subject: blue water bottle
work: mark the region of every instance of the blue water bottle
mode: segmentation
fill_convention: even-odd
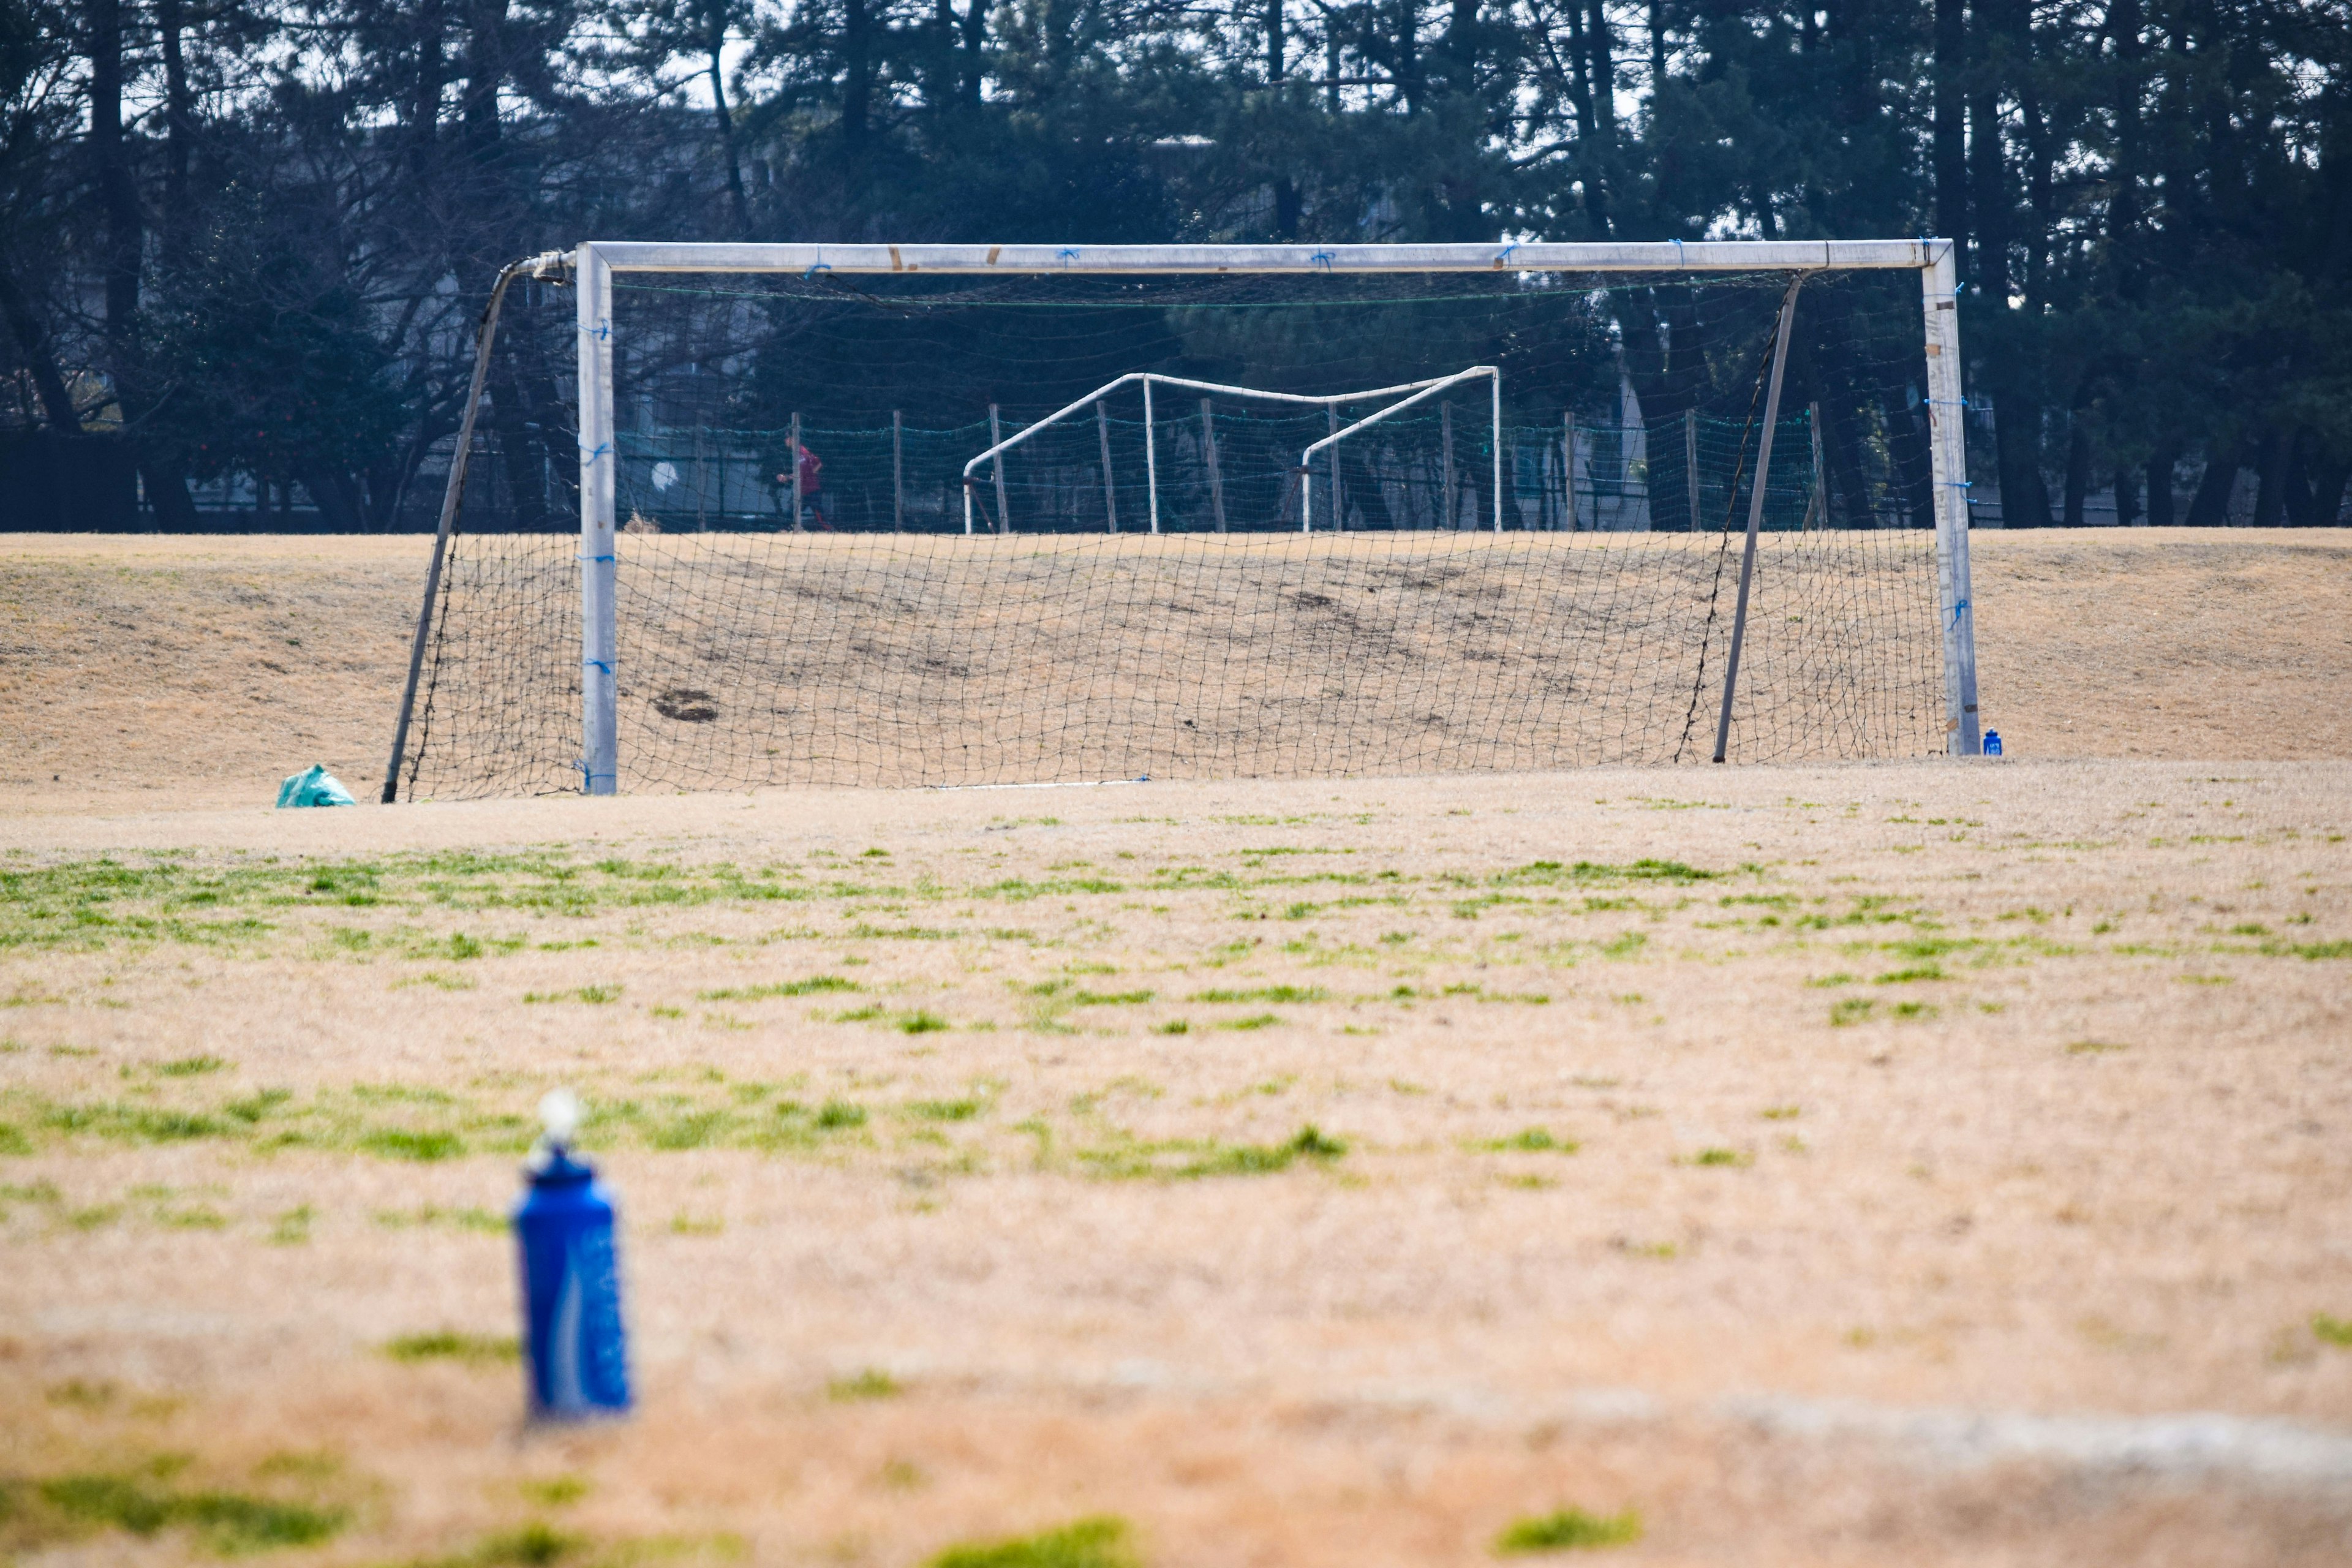
[[[2003,744],[1998,731],[1989,729],[1984,732],[1981,750],[1983,755],[1998,757],[2003,755]]]
[[[618,1284],[614,1205],[591,1166],[572,1158],[567,1148],[581,1118],[578,1100],[568,1089],[546,1095],[540,1107],[545,1132],[526,1171],[530,1187],[511,1217],[519,1243],[530,1399],[534,1418],[565,1420],[625,1413],[631,1404]]]

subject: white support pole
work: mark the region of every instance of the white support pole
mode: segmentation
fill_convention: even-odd
[[[1947,751],[1951,755],[1976,756],[1982,751],[1976,662],[1970,567],[1965,426],[1953,246],[1937,241],[1932,258],[1921,270],[1925,320],[1931,478],[1944,658]]]
[[[596,246],[583,243],[577,250],[575,263],[581,480],[581,535],[583,757],[583,791],[592,796],[614,794],[617,776],[617,698],[615,608],[615,524],[616,460],[613,404],[613,292],[611,269]]]
[[[1503,530],[1503,488],[1504,462],[1501,417],[1502,409],[1499,386],[1499,368],[1490,378],[1490,388],[1492,416],[1491,422],[1493,506],[1493,529],[1499,534]]]
[[[1156,461],[1156,445],[1150,376],[1143,378],[1142,389],[1147,456],[1149,531],[1156,536],[1160,531],[1158,500]]]
[[[903,427],[902,410],[893,409],[893,501],[894,532],[902,532],[904,529],[903,452]]]
[[[1118,532],[1115,490],[1107,411],[1104,403],[1098,399],[1096,404],[1108,531],[1113,534]]]

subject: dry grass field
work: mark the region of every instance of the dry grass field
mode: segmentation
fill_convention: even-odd
[[[419,562],[416,542],[0,540],[0,1552],[27,1563],[170,1563],[252,1553],[286,1564],[925,1563],[953,1546],[1118,1520],[998,1565],[1489,1563],[1513,1524],[1573,1508],[1618,1527],[1567,1558],[1635,1563],[2341,1563],[2352,1553],[2352,732],[2329,694],[2352,688],[2352,542],[2341,534],[1980,536],[1985,705],[2011,761],[939,793],[819,791],[268,812],[277,777],[315,759],[362,787],[377,771]],[[544,1433],[521,1425],[507,1205],[538,1096],[561,1082],[591,1104],[590,1142],[618,1191],[641,1413],[625,1425]]]

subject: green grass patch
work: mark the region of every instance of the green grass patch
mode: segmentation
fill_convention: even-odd
[[[518,1492],[527,1500],[544,1507],[565,1507],[583,1500],[593,1489],[593,1483],[585,1478],[572,1475],[561,1475],[550,1478],[528,1479],[518,1484]]]
[[[1348,1146],[1308,1123],[1286,1142],[1269,1145],[1225,1143],[1213,1140],[1181,1140],[1153,1142],[1127,1142],[1106,1148],[1080,1152],[1077,1157],[1092,1173],[1110,1178],[1179,1180],[1279,1173],[1303,1159],[1317,1163],[1333,1163],[1346,1154]]]
[[[1873,983],[1878,984],[1891,984],[1941,981],[1948,978],[1939,966],[1932,963],[1879,974],[1874,977]]]
[[[192,1077],[225,1070],[229,1065],[225,1059],[215,1056],[203,1055],[168,1061],[158,1066],[154,1070],[161,1076],[177,1078]]]
[[[1850,1026],[1868,1019],[1875,1008],[1875,1001],[1867,997],[1851,997],[1841,1000],[1832,1005],[1829,1016],[1829,1021],[1832,1026]]]
[[[1154,1026],[1153,1033],[1164,1036],[1182,1036],[1190,1033],[1191,1026],[1187,1020],[1181,1018],[1167,1021]]]
[[[445,1131],[414,1131],[396,1129],[380,1129],[362,1135],[358,1143],[362,1150],[383,1158],[422,1163],[432,1163],[461,1156],[465,1152],[464,1142],[456,1133]]]
[[[517,1363],[520,1359],[520,1344],[516,1337],[467,1334],[452,1329],[400,1336],[381,1346],[383,1352],[394,1361],[410,1363],[446,1360],[475,1365]]]
[[[1471,1147],[1486,1152],[1557,1152],[1566,1154],[1577,1152],[1581,1145],[1575,1141],[1559,1138],[1547,1129],[1540,1127],[1530,1127],[1508,1137],[1475,1142]]]
[[[1546,886],[1639,882],[1685,884],[1717,879],[1721,873],[1694,868],[1678,860],[1643,858],[1623,865],[1582,861],[1569,864],[1554,861],[1538,861],[1488,879],[1495,886]]]
[[[2128,1047],[2121,1043],[2087,1039],[2070,1042],[2065,1048],[2066,1054],[2082,1056],[2115,1053],[2125,1051]]]
[[[426,1204],[415,1210],[379,1210],[372,1216],[380,1226],[394,1229],[414,1227],[446,1228],[478,1234],[502,1235],[509,1228],[505,1217],[481,1207],[446,1208]]]
[[[520,999],[524,1004],[544,1004],[572,1002],[588,1005],[604,1005],[617,1000],[623,993],[623,987],[616,985],[587,985],[568,990],[544,993],[526,992]]]
[[[65,1476],[39,1482],[32,1490],[39,1505],[68,1528],[120,1531],[146,1538],[175,1527],[192,1530],[215,1553],[230,1555],[321,1544],[341,1531],[349,1521],[348,1510],[218,1489],[177,1490],[154,1479],[102,1473]]]
[[[1516,1521],[1497,1535],[1493,1548],[1497,1553],[1507,1555],[1612,1547],[1638,1542],[1643,1531],[1638,1513],[1631,1510],[1613,1515],[1596,1515],[1574,1507]]]
[[[983,1108],[982,1101],[973,1098],[909,1101],[903,1109],[908,1115],[922,1120],[939,1121],[961,1121],[975,1118]]]
[[[1081,990],[1075,993],[1069,999],[1074,1005],[1135,1005],[1147,1004],[1154,999],[1155,993],[1150,990],[1113,993],[1101,993]]]
[[[945,1031],[950,1026],[947,1020],[928,1011],[918,1010],[900,1016],[895,1022],[895,1027],[900,1032],[910,1035]]]
[[[697,992],[697,999],[708,1002],[747,1001],[835,993],[855,993],[862,988],[850,979],[834,975],[819,975],[802,980]]]
[[[1753,1163],[1753,1154],[1722,1147],[1711,1147],[1701,1150],[1679,1163],[1696,1167],[1746,1168]]]
[[[2322,1313],[2315,1313],[2309,1322],[2314,1335],[2324,1343],[2341,1348],[2352,1348],[2352,1318],[2339,1318]]]
[[[828,1398],[839,1402],[874,1401],[894,1397],[904,1392],[902,1385],[887,1372],[877,1368],[864,1368],[853,1374],[830,1380],[826,1389]]]
[[[1270,1013],[1219,1021],[1215,1026],[1224,1029],[1244,1031],[1255,1030],[1280,1025],[1283,1021],[1278,1016]]]
[[[929,1568],[1140,1568],[1141,1560],[1132,1546],[1130,1528],[1121,1518],[1097,1515],[1030,1536],[950,1547],[929,1560]]]
[[[1310,1004],[1328,1000],[1329,994],[1324,987],[1278,984],[1249,988],[1219,988],[1194,993],[1188,1000],[1199,1003],[1245,1003]]]

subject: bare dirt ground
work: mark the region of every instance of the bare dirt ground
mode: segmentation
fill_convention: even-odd
[[[0,861],[0,1549],[30,1563],[163,1563],[262,1549],[282,1563],[920,1563],[948,1545],[1115,1515],[1152,1565],[1484,1563],[1512,1521],[1569,1506],[1641,1521],[1623,1563],[2338,1563],[2352,1539],[2352,740],[2313,715],[2349,674],[2341,535],[2240,542],[2020,535],[1978,541],[1989,711],[2021,761],[986,792],[797,792],[268,813],[276,775],[314,757],[362,783],[398,671],[414,545],[364,544],[348,571],[307,541],[6,544]],[[538,1095],[561,1082],[592,1103],[591,1142],[619,1191],[641,1414],[613,1428],[541,1434],[520,1425],[506,1206]],[[278,656],[359,628],[377,628],[313,669]],[[2131,751],[2273,760],[2053,762]],[[2338,605],[2322,631],[2280,599]]]
[[[322,761],[362,795],[380,786],[429,541],[421,539],[0,535],[0,812],[267,805],[283,775]],[[2305,758],[2352,757],[2352,710],[2326,695],[2352,688],[2352,531],[2095,530],[1979,533],[1973,545],[1984,713],[2018,757]]]

